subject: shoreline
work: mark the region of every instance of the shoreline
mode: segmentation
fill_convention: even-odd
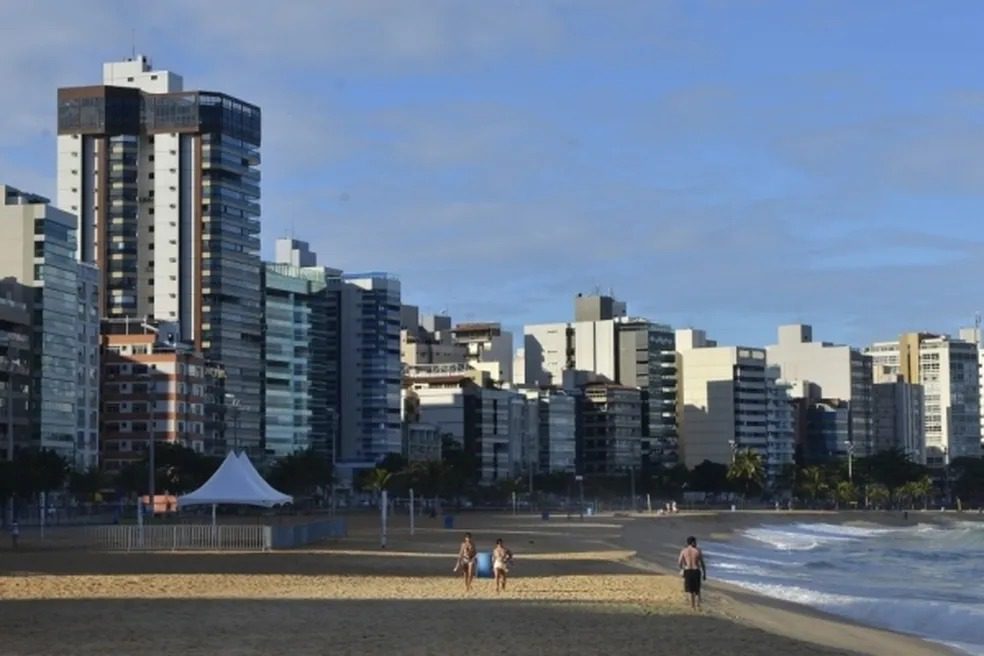
[[[678,571],[665,563],[675,563],[685,535],[696,534],[699,541],[728,540],[739,530],[772,523],[821,522],[833,524],[865,524],[890,528],[926,524],[942,525],[960,521],[981,521],[977,514],[931,511],[909,511],[909,519],[904,519],[901,511],[719,511],[684,513],[668,516],[635,515],[632,522],[626,523],[620,544],[637,552],[636,566],[675,577]],[[714,604],[716,610],[735,620],[773,633],[811,642],[822,646],[868,654],[927,656],[939,655],[966,656],[963,652],[941,642],[864,623],[803,604],[776,598],[727,582],[714,580],[713,575],[707,579],[711,585],[705,599]]]

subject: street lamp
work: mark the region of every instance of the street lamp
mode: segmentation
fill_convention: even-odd
[[[855,445],[852,441],[847,443],[848,463],[848,468],[849,482],[853,482],[853,457],[855,449]]]
[[[155,391],[156,381],[154,375],[155,369],[151,369],[144,373],[139,374],[134,378],[148,381],[147,394],[149,413],[148,458],[148,489],[149,503],[151,510],[150,516],[152,517],[156,506],[155,501],[156,465],[155,461],[156,445],[156,404]]]

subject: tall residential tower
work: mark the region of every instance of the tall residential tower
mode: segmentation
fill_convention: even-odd
[[[58,206],[78,216],[77,258],[98,265],[103,277],[100,313],[107,318],[151,318],[179,324],[181,340],[191,342],[208,359],[222,364],[228,377],[226,392],[238,405],[243,446],[258,446],[260,433],[261,347],[261,265],[259,257],[259,184],[260,108],[227,95],[203,91],[185,91],[180,75],[152,69],[147,57],[140,56],[121,62],[104,64],[102,85],[58,89]]]

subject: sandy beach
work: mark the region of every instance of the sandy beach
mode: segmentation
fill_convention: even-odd
[[[156,554],[96,553],[26,544],[23,551],[0,550],[0,655],[209,654],[481,654],[770,654],[941,654],[942,648],[903,636],[856,625],[709,581],[704,613],[691,613],[671,564],[681,536],[690,531],[705,535],[731,530],[735,516],[711,517],[550,519],[527,516],[462,514],[454,531],[440,529],[437,520],[421,519],[415,536],[410,537],[405,517],[395,518],[386,549],[380,549],[375,517],[350,517],[350,537],[315,548],[263,554],[170,553]],[[458,542],[464,530],[472,531],[480,549],[489,551],[496,537],[502,537],[517,555],[508,591],[498,595],[491,580],[479,580],[469,594],[451,571]]]

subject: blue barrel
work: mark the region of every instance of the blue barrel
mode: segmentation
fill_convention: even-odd
[[[476,558],[476,578],[493,578],[492,560],[492,556],[491,552],[478,552]]]
[[[445,529],[454,529],[454,515],[445,515],[443,523]]]
[[[550,513],[548,510],[544,510],[543,512],[542,510],[542,520],[549,520],[550,518]]]

